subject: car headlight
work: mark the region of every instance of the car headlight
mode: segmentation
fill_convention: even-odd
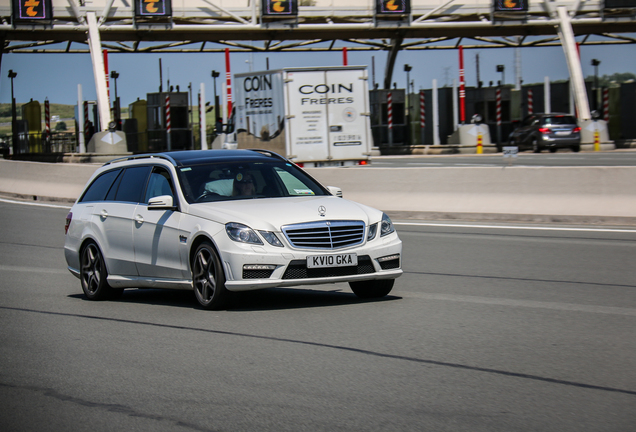
[[[373,240],[376,237],[378,225],[377,223],[370,226],[369,225],[369,229],[367,237],[367,241]]]
[[[262,245],[263,243],[258,236],[252,229],[245,225],[237,223],[226,223],[226,231],[229,237],[233,240],[237,242]]]
[[[278,247],[283,247],[283,245],[275,233],[267,231],[258,231],[261,235],[270,245]]]
[[[388,235],[394,232],[395,230],[393,225],[389,216],[384,213],[383,213],[380,232],[381,237]]]

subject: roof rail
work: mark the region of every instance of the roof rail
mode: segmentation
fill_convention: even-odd
[[[281,160],[289,162],[290,161],[286,158],[277,153],[273,152],[269,150],[261,149],[248,149],[248,150],[260,153],[265,155],[268,156],[277,158]]]
[[[167,160],[175,166],[177,166],[177,162],[171,157],[165,154],[157,153],[159,154],[143,154],[127,156],[115,159],[105,163],[104,166],[114,163],[132,160],[148,158],[148,159],[157,158]]]

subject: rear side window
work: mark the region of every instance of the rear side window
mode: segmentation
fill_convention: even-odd
[[[104,173],[95,179],[87,189],[80,200],[80,202],[91,202],[104,200],[107,194],[121,170],[118,169],[110,171]]]
[[[147,181],[151,168],[150,166],[141,166],[137,167],[126,168],[118,188],[115,201],[137,203],[141,201],[142,197],[142,193],[145,189]]]
[[[543,123],[545,125],[569,125],[576,124],[576,120],[571,116],[554,116],[550,117],[545,117]]]

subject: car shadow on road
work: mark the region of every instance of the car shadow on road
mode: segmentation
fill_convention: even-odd
[[[360,299],[352,293],[338,288],[331,290],[304,288],[271,288],[258,290],[241,292],[231,292],[226,311],[233,312],[261,311],[342,306],[400,300],[402,297],[389,295],[378,299]],[[109,301],[114,302],[148,304],[196,309],[203,309],[198,303],[192,291],[182,290],[156,289],[125,289],[121,297]],[[89,301],[83,294],[74,294],[68,297]]]

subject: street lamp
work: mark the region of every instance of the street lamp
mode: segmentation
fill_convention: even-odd
[[[217,118],[213,119],[216,121],[220,117],[219,113],[219,109],[217,97],[217,91],[216,78],[220,76],[220,72],[213,70],[212,69],[211,76],[213,77],[214,85],[214,97],[215,117]]]
[[[111,71],[110,76],[114,81],[114,90],[115,96],[113,106],[115,121],[117,125],[117,129],[119,129],[120,123],[120,106],[118,97],[117,92],[117,80],[119,76],[119,75],[115,70]]]
[[[594,92],[593,90],[594,98],[594,109],[597,110],[598,108],[597,104],[598,104],[597,90],[598,88],[598,67],[600,64],[602,62],[596,59],[592,59],[591,64],[594,68]]]
[[[503,65],[497,65],[496,67],[496,71],[502,73],[502,76],[501,85],[504,85],[505,83],[505,66]]]
[[[407,108],[406,115],[406,129],[405,140],[408,144],[410,141],[410,101],[409,86],[410,78],[409,74],[412,69],[412,65],[404,64],[404,70],[406,73],[406,103]]]
[[[18,74],[12,70],[9,69],[8,76],[11,80],[11,90],[12,112],[12,142],[14,153],[19,153],[19,145],[17,148],[18,140],[17,121],[17,117],[16,104],[14,96],[14,85],[13,80]]]

